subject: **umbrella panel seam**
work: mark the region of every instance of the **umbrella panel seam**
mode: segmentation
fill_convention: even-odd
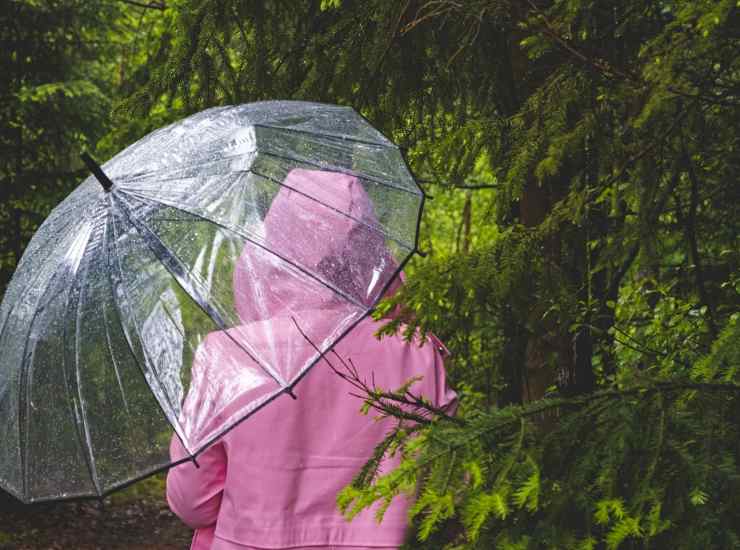
[[[228,333],[226,324],[221,317],[221,313],[213,308],[208,307],[205,298],[199,299],[183,285],[179,278],[168,266],[152,246],[151,242],[144,234],[141,229],[134,220],[134,216],[129,213],[125,205],[121,210],[134,228],[138,231],[154,255],[181,287],[196,304],[200,306],[203,310],[221,329],[228,337],[266,372],[280,387],[284,389],[288,387],[287,382],[276,372],[262,360],[257,358],[253,352],[251,352],[238,342]],[[176,255],[169,253],[170,258],[177,263],[190,278],[194,280],[200,287],[202,283],[191,271],[184,268],[184,264]],[[149,227],[141,220],[136,220],[142,224],[151,237],[157,241],[159,245],[166,249],[166,245],[160,241]]]
[[[113,364],[114,371],[126,412],[130,415],[130,410],[128,405],[128,401],[126,397],[114,352],[113,351],[108,325],[109,321],[106,312],[106,308],[104,304],[101,308],[103,317],[103,321],[106,335],[106,341],[109,355]]]
[[[113,296],[113,300],[117,313],[117,318],[125,340],[132,355],[144,379],[145,384],[151,388],[152,386],[147,376],[146,370],[139,360],[133,347],[129,333],[123,324],[122,313],[115,289],[119,286],[123,287],[123,291],[126,296],[126,301],[128,305],[128,292],[124,284],[117,243],[118,237],[114,220],[110,220],[113,227],[114,236],[113,247],[115,254],[113,254],[109,247],[107,227],[104,236],[109,262],[109,279]],[[187,448],[184,440],[180,433],[182,429],[175,417],[174,412],[174,408],[164,388],[156,370],[152,370],[153,376],[161,392],[164,396],[166,403],[170,410],[169,415],[158,398],[156,392],[154,392],[154,398],[167,422],[171,425],[183,444]],[[110,261],[111,255],[115,255],[120,279],[119,285],[115,285],[112,279],[113,275],[110,265]],[[143,358],[145,362],[150,362],[141,336],[135,322],[134,329],[142,346]],[[108,195],[110,207],[114,208],[112,200],[114,190]],[[172,417],[175,421],[169,419]]]
[[[318,137],[336,141],[357,143],[379,147],[398,149],[396,145],[383,136],[386,141],[373,141],[343,136],[335,133],[324,133],[314,132],[293,127],[285,126],[279,126],[262,123],[253,123],[248,126],[268,129]]]
[[[284,183],[274,178],[253,169],[247,170],[257,176],[268,180],[276,184],[311,200],[322,206],[334,211],[352,220],[357,222],[388,239],[389,239],[409,250],[414,248],[404,241],[392,235],[383,229],[381,225],[374,225],[355,217],[350,214],[339,209],[331,206],[310,195]]]
[[[82,285],[78,278],[81,271],[86,273],[86,269],[81,270],[79,263],[73,277],[72,284],[65,301],[62,332],[62,356],[61,361],[68,403],[77,434],[80,451],[83,455],[92,482],[98,495],[101,493],[99,482],[95,470],[95,462],[92,454],[93,450],[91,444],[79,381],[79,371],[77,343],[78,331],[77,331],[79,308],[82,296]],[[76,287],[79,294],[75,308],[75,373],[77,394],[79,401],[79,412],[77,403],[71,395],[67,371],[67,331],[67,320],[71,299]],[[83,250],[83,257],[90,241],[91,232]],[[80,426],[79,417],[85,432],[84,440]],[[88,453],[84,448],[87,447]]]
[[[21,365],[19,374],[18,407],[18,438],[20,447],[19,455],[21,470],[21,479],[22,493],[26,498],[28,487],[27,473],[28,465],[28,446],[29,416],[30,388],[27,384],[29,373],[31,366],[28,360],[29,344],[33,327],[40,312],[44,311],[47,304],[40,308],[38,306],[49,291],[53,282],[59,277],[62,270],[66,265],[63,260],[59,258],[59,263],[51,274],[38,298],[34,307],[34,313],[29,323],[25,338],[24,347],[21,358]],[[23,300],[18,300],[10,310],[0,333],[1,340],[8,322],[16,306]],[[39,278],[44,271],[40,270],[38,276]]]
[[[365,175],[364,173],[358,173],[330,164],[321,164],[305,159],[297,158],[282,154],[276,153],[267,149],[258,150],[258,155],[261,154],[293,162],[299,164],[304,164],[316,168],[325,169],[346,175],[360,178],[373,183],[386,187],[391,188],[404,193],[417,196],[420,194],[413,190],[399,185],[394,185],[387,181]],[[419,186],[414,182],[415,185]],[[412,176],[412,181],[414,181]]]
[[[254,175],[303,196],[320,205],[364,226],[374,232],[392,241],[410,251],[414,250],[414,246],[384,230],[382,225],[375,225],[363,220],[357,218],[346,212],[327,204],[316,198],[259,171],[251,169],[228,172],[221,174],[209,174],[209,176],[236,174],[242,173]],[[174,202],[165,201],[158,195],[153,196],[147,193],[145,188],[119,188],[119,191],[142,199],[155,201],[174,208],[183,209],[176,206]],[[173,180],[193,179],[198,176],[191,176],[186,178],[173,178]],[[252,202],[247,202],[248,205],[258,208],[256,204]],[[184,210],[194,215],[198,215],[192,210]],[[212,220],[201,215],[199,216],[210,222]]]
[[[401,192],[417,196],[421,193],[400,185],[395,185],[389,181],[370,176],[331,164],[321,164],[313,162],[308,159],[302,159],[280,154],[265,148],[255,150],[252,154],[257,158],[261,154],[299,164],[303,164],[314,168],[327,169],[337,173],[355,177]],[[213,160],[179,165],[172,170],[160,171],[139,172],[127,177],[113,177],[117,183],[138,183],[152,178],[159,182],[186,178],[175,176],[164,178],[159,176],[172,174],[194,168],[198,168],[206,165],[238,159],[241,155],[223,156]],[[232,171],[251,171],[248,168]],[[412,181],[418,186],[411,176]]]
[[[21,365],[19,375],[18,408],[18,440],[21,447],[19,454],[21,470],[21,484],[24,497],[27,495],[28,489],[27,471],[28,467],[28,433],[29,429],[28,420],[29,413],[28,406],[30,389],[27,385],[30,365],[28,358],[28,347],[30,340],[32,330],[38,315],[44,308],[39,309],[35,309],[27,330],[21,360]],[[49,290],[51,284],[57,277],[64,266],[63,262],[61,262],[47,282],[36,303],[36,307]],[[21,398],[23,398],[22,404],[21,406]]]
[[[198,213],[182,208],[181,206],[165,202],[158,198],[148,197],[140,197],[140,200],[148,201],[161,204],[201,219],[228,231],[244,239],[252,244],[274,256],[337,294],[353,305],[364,310],[367,306],[356,300],[320,277],[314,274],[267,247],[251,236],[237,228],[228,226],[220,221],[209,219]],[[119,189],[119,192],[134,195],[127,191]],[[138,198],[135,194],[133,198]]]

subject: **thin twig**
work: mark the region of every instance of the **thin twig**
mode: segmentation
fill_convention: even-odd
[[[120,2],[124,3],[138,7],[149,9],[154,9],[158,10],[163,11],[167,9],[167,5],[163,2],[153,2],[147,3],[139,2],[135,0],[117,0]]]
[[[424,415],[430,414],[437,418],[444,419],[459,424],[465,424],[462,419],[448,415],[445,408],[436,407],[421,396],[411,393],[408,388],[403,388],[403,392],[399,391],[388,391],[380,389],[375,385],[374,374],[370,385],[362,379],[357,368],[351,360],[345,360],[332,348],[331,353],[338,359],[345,372],[343,372],[332,363],[327,356],[305,333],[298,324],[296,318],[291,317],[298,331],[309,344],[326,362],[335,374],[360,392],[349,394],[364,400],[366,404],[384,415],[410,420],[425,425],[432,423],[434,419]],[[402,406],[411,407],[412,410],[406,410]]]
[[[542,10],[531,0],[527,0],[527,2],[535,13],[541,17],[543,24],[543,29],[544,33],[554,40],[561,48],[583,63],[591,67],[604,77],[611,79],[616,76],[621,78],[634,84],[641,84],[640,79],[635,76],[610,65],[607,61],[597,58],[593,58],[588,56],[574,47],[569,41],[564,38],[554,29]]]
[[[690,202],[688,214],[686,221],[686,231],[689,244],[689,248],[694,266],[694,271],[696,284],[699,295],[702,302],[707,308],[708,314],[708,325],[711,335],[716,338],[718,333],[718,329],[715,320],[714,310],[706,288],[702,262],[698,247],[696,232],[696,215],[699,204],[699,183],[698,178],[686,146],[684,139],[682,137],[682,146],[683,160],[685,164],[691,185],[690,190]]]
[[[615,330],[622,334],[626,337],[633,341],[638,347],[639,345],[641,349],[630,346],[630,345],[618,340],[621,343],[637,351],[646,355],[659,355],[664,357],[668,357],[669,353],[662,351],[657,350],[650,348],[640,341],[620,328],[615,324],[613,326]]]
[[[417,179],[417,183],[424,184],[437,185],[437,186],[455,189],[467,189],[471,190],[490,189],[496,189],[501,187],[501,185],[496,183],[488,183],[466,182],[462,184],[446,183],[431,179]]]

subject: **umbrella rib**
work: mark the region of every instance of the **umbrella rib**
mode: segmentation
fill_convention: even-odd
[[[25,387],[27,380],[29,365],[29,361],[28,348],[32,329],[38,315],[44,308],[38,309],[39,303],[49,290],[51,284],[58,276],[65,264],[62,261],[46,283],[43,292],[41,292],[34,308],[34,313],[29,323],[24,340],[24,347],[21,359],[21,365],[19,374],[18,407],[19,416],[18,421],[18,429],[19,455],[21,462],[22,492],[24,499],[28,499],[27,492],[27,467],[28,461],[27,450],[28,446],[29,416],[29,397],[30,389]]]
[[[104,242],[108,259],[108,268],[109,281],[113,295],[113,300],[117,314],[116,317],[130,352],[141,372],[145,382],[151,389],[151,385],[147,376],[146,370],[139,360],[134,349],[129,333],[123,323],[121,308],[118,302],[115,290],[117,288],[112,279],[112,269],[110,264],[111,252],[109,245],[107,226],[104,232]],[[175,415],[174,407],[155,369],[152,369],[153,377],[169,408],[169,415],[155,394],[155,400],[165,418],[170,424],[186,449],[189,447],[185,443],[184,433],[180,433],[182,429]],[[120,284],[126,297],[127,308],[128,310],[128,291],[123,281],[123,276],[117,244],[118,237],[117,233],[114,237],[113,247],[115,251],[116,262],[120,279]],[[145,363],[150,361],[142,338],[134,321],[134,329],[141,344]],[[114,192],[109,193],[109,203],[113,208],[112,196]],[[114,221],[113,223],[113,232],[116,233]]]
[[[290,161],[295,163],[304,164],[322,169],[330,169],[336,172],[366,180],[395,190],[416,196],[420,196],[420,194],[410,189],[398,185],[394,185],[387,181],[367,176],[361,173],[356,173],[348,169],[344,169],[330,164],[324,165],[305,159],[301,159],[277,153],[264,149],[258,149],[258,155],[263,154],[284,160]]]
[[[44,289],[39,295],[34,308],[34,313],[29,324],[24,341],[24,347],[21,359],[21,365],[19,374],[18,407],[19,416],[18,421],[18,431],[19,445],[26,441],[20,453],[22,482],[22,494],[26,499],[27,484],[27,440],[29,428],[29,398],[30,388],[24,388],[30,367],[27,360],[28,346],[32,329],[38,315],[44,308],[37,307],[47,293],[52,283],[59,275],[66,265],[60,257],[59,263],[45,284]],[[14,303],[7,316],[0,331],[0,342],[10,318],[16,306],[21,300]],[[44,271],[40,269],[33,281],[36,282]],[[19,418],[22,413],[23,421]],[[60,245],[65,241],[61,240]],[[23,405],[20,404],[23,398]]]
[[[246,173],[251,173],[257,176],[305,197],[321,206],[337,213],[364,226],[374,232],[392,241],[409,250],[413,250],[413,246],[385,231],[381,226],[377,226],[357,218],[314,197],[282,182],[277,179],[252,169],[240,171]],[[141,190],[128,188],[120,191],[147,200],[149,200],[170,206],[173,203],[163,201],[159,198],[151,197]],[[253,203],[246,203],[252,206],[257,206]],[[160,183],[168,180],[158,180]],[[191,179],[195,177],[194,177],[182,179]]]
[[[250,172],[258,176],[273,182],[278,185],[307,198],[326,208],[336,212],[360,224],[377,233],[385,238],[389,239],[406,248],[410,251],[414,247],[383,230],[380,226],[376,226],[352,216],[348,213],[329,205],[310,195],[269,176],[255,170],[251,169]]]
[[[121,308],[116,298],[114,290],[116,286],[113,281],[112,276],[112,267],[110,259],[110,247],[108,237],[107,225],[104,232],[104,246],[109,258],[108,265],[108,278],[113,296],[113,302],[116,313],[116,318],[132,357],[137,365],[146,385],[151,389],[151,385],[147,376],[145,370],[135,352],[129,334],[123,324]],[[192,459],[193,456],[186,441],[185,435],[177,419],[171,420],[163,405],[155,395],[154,400],[159,408],[166,421],[172,426],[176,435]],[[167,403],[172,412],[172,416],[174,419],[174,409],[168,395],[163,388],[157,372],[153,371],[155,380],[164,396]],[[116,255],[118,267],[119,277],[121,277],[121,286],[124,286],[123,290],[126,295],[128,301],[128,292],[122,281],[122,271],[118,257],[118,253],[117,244],[114,242],[113,246],[116,250]],[[148,360],[146,350],[142,343],[142,351],[145,355],[144,360]],[[135,326],[134,327],[141,342],[141,336]],[[147,476],[141,476],[134,479],[142,479]],[[111,489],[106,492],[111,493],[115,489]],[[122,484],[121,487],[127,484]]]
[[[186,179],[194,176],[177,177],[175,176],[163,179],[159,177],[163,175],[167,176],[194,168],[201,168],[205,166],[220,163],[230,163],[234,159],[240,158],[240,155],[224,156],[211,160],[206,160],[193,163],[178,165],[171,169],[160,171],[155,170],[136,172],[119,178],[115,178],[118,183],[128,183],[144,181],[150,178],[156,178],[158,182],[176,179]],[[232,170],[227,173],[237,173],[244,170]],[[216,173],[214,175],[224,175]]]
[[[296,128],[276,126],[262,123],[256,123],[245,126],[248,127],[263,128],[271,130],[302,134],[326,139],[331,141],[357,143],[386,149],[399,150],[398,146],[389,140],[385,142],[376,142],[354,138],[344,137],[333,134],[323,134],[302,130]],[[223,156],[215,160],[177,165],[171,172],[201,166],[205,164],[212,164],[234,158],[238,158],[238,154],[234,156]],[[143,171],[124,177],[115,179],[120,182],[130,182],[156,175],[161,172],[153,171]],[[258,146],[254,152],[258,153],[261,152]]]
[[[128,206],[122,203],[126,201],[122,198],[121,209],[131,225],[137,230],[154,254],[183,289],[195,302],[221,329],[225,334],[253,360],[282,388],[286,389],[290,386],[281,375],[238,342],[228,332],[227,327],[219,311],[210,305],[190,281],[194,281],[200,287],[200,282],[190,271],[185,268],[181,260],[169,251],[166,246],[142,220],[136,220],[128,211]]]
[[[335,134],[313,132],[292,127],[284,127],[261,123],[254,123],[249,126],[271,129],[272,130],[283,131],[305,135],[314,136],[321,138],[327,138],[331,140],[345,142],[349,142],[388,148],[398,148],[396,145],[389,141],[383,142],[378,141],[378,142],[347,137],[345,137]]]
[[[73,276],[72,285],[67,295],[64,311],[65,323],[62,330],[62,356],[61,361],[66,391],[70,405],[75,418],[81,417],[82,429],[76,421],[76,430],[81,448],[90,477],[94,485],[97,494],[101,495],[101,487],[95,469],[95,463],[86,415],[80,385],[79,354],[79,309],[82,298],[82,289],[87,273],[87,264],[83,270],[79,269],[80,261]],[[77,285],[79,293],[75,307],[75,381],[77,397],[79,404],[79,412],[78,414],[76,402],[74,407],[71,406],[74,401],[69,386],[67,372],[67,328],[66,321],[73,291]],[[90,232],[81,256],[84,256],[92,232]],[[84,273],[83,282],[79,282],[80,272]],[[84,451],[87,446],[87,452]]]
[[[364,310],[369,309],[363,304],[322,278],[284,257],[252,237],[238,229],[227,225],[219,221],[210,219],[198,213],[186,209],[181,206],[166,202],[158,198],[146,197],[140,197],[141,199],[167,206],[203,220],[235,234],[261,249],[281,260],[335,293],[354,305]],[[119,194],[122,192],[127,194],[136,195],[132,193],[118,189]]]
[[[230,340],[248,356],[264,371],[275,381],[282,390],[286,389],[290,385],[276,372],[274,377],[269,367],[265,367],[266,361],[257,358],[258,354],[255,350],[249,350],[229,334],[218,312],[214,312],[218,318],[213,317],[211,312],[191,296],[187,289],[183,288],[187,295],[196,302],[196,303],[219,327]],[[190,343],[185,334],[180,328],[175,321],[172,314],[166,304],[159,298],[159,302],[175,328],[187,343],[192,353],[197,352]],[[192,278],[202,286],[202,281],[198,281],[196,276],[190,272]],[[147,227],[148,232],[152,231]],[[175,259],[182,263],[175,256]],[[182,288],[182,283],[178,283]]]
[[[3,321],[2,326],[0,329],[0,343],[4,335],[7,324],[16,307],[21,300],[17,299],[12,305],[9,310]],[[33,277],[33,281],[27,284],[25,288],[32,288],[43,273],[43,269],[39,269]],[[64,244],[66,235],[60,238],[58,234],[56,237],[57,241],[56,249]],[[43,293],[39,295],[38,304],[43,296]],[[54,276],[54,273],[47,283],[47,285]],[[42,247],[39,247],[36,252],[40,251]]]
[[[353,172],[351,170],[331,165],[322,165],[311,161],[307,159],[300,159],[276,153],[266,149],[256,149],[257,156],[264,154],[276,158],[323,169],[329,168],[333,171],[347,175],[360,178],[374,183],[386,187],[415,196],[419,196],[420,194],[411,189],[406,188],[399,185],[395,185],[388,181]],[[238,158],[238,156],[229,157],[223,156],[215,160],[181,165],[172,170],[163,172],[159,171],[139,172],[128,177],[114,178],[118,183],[129,183],[138,182],[150,178],[156,178],[157,182],[174,180],[179,179],[187,179],[198,176],[171,176],[172,174],[192,168],[201,167],[205,165],[229,161]],[[236,170],[231,170],[227,173],[249,172],[254,170],[248,169],[240,169]],[[170,176],[166,178],[160,178],[161,175]],[[220,175],[216,173],[211,175]]]
[[[118,366],[112,347],[110,335],[108,328],[108,320],[105,306],[102,306],[103,319],[106,336],[107,347],[113,366],[119,388],[126,412],[130,415],[130,411],[121,378]]]
[[[55,231],[43,236],[44,240],[38,243],[38,247],[34,242],[34,249],[30,249],[30,244],[26,249],[22,258],[16,269],[23,267],[23,264],[28,263],[37,255],[43,252],[43,248],[51,242],[53,241],[57,243],[57,247],[59,246],[61,241],[70,233],[69,229],[73,227],[79,223],[79,218],[75,216],[70,216],[68,220],[59,224],[61,227],[55,227]],[[46,256],[48,258],[48,250]]]

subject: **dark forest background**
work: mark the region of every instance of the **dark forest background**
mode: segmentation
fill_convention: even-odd
[[[367,396],[370,407],[400,419],[381,450],[405,457],[396,471],[378,477],[372,460],[338,499],[348,515],[403,491],[419,491],[409,548],[570,548],[740,548],[740,236],[740,4],[735,0],[161,0],[0,0],[0,287],[7,285],[28,241],[50,210],[87,175],[78,152],[87,148],[103,161],[151,130],[209,106],[282,98],[352,105],[404,149],[414,173],[431,198],[423,220],[421,246],[428,254],[410,264],[408,286],[384,308],[400,304],[406,313],[384,330],[435,332],[450,348],[449,376],[462,397],[457,421],[420,407],[421,416],[404,417],[403,391],[374,391]]]

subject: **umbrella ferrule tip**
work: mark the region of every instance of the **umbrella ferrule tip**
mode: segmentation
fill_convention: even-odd
[[[100,166],[91,155],[86,152],[82,152],[80,156],[87,167],[103,188],[106,193],[111,191],[113,184],[109,177],[105,174]]]

